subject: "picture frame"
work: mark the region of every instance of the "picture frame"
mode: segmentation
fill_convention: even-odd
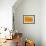
[[[35,24],[35,15],[23,15],[23,24]]]

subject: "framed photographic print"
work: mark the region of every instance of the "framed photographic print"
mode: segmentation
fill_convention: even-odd
[[[35,15],[23,15],[23,24],[35,24]]]

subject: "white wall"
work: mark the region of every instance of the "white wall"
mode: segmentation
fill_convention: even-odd
[[[12,8],[13,4],[17,1],[15,0],[0,0],[0,27],[6,27],[10,29],[12,28]]]
[[[46,0],[42,0],[41,3],[41,34],[42,42],[42,46],[46,46]]]
[[[24,1],[20,3],[21,5],[18,5],[16,6],[15,4],[13,8],[14,14],[15,16],[14,17],[15,17],[15,26],[19,32],[22,32],[24,34],[24,36],[28,37],[29,38],[31,36],[31,39],[34,38],[33,40],[35,40],[37,42],[37,45],[39,46],[39,44],[41,40],[41,43],[42,45],[41,46],[46,46],[46,0],[41,0],[41,2],[40,2],[40,0],[30,0],[29,2],[28,0]],[[35,14],[36,15],[36,19],[37,19],[35,25],[32,25],[30,24],[28,25],[28,24],[23,24],[22,18],[23,19],[23,15],[27,14],[30,15],[30,14]],[[34,2],[36,2],[36,5],[34,4]],[[41,3],[41,6],[40,6],[40,3]],[[32,9],[35,9],[35,10],[32,10]],[[41,11],[39,11],[39,8]],[[41,28],[40,28],[40,25],[41,25]],[[40,38],[42,39],[40,40]],[[38,43],[39,40],[39,43]],[[17,6],[19,6],[17,7]],[[40,24],[40,23],[42,23]],[[27,34],[29,34],[27,35]],[[39,34],[37,35],[37,34]],[[18,1],[19,2],[19,1]],[[27,1],[27,2],[26,1]],[[28,2],[28,3],[27,3]],[[33,4],[32,3],[33,3]],[[36,6],[36,7],[35,6]],[[38,23],[39,22],[39,23]],[[35,27],[35,28],[34,28]],[[40,33],[41,33],[41,34]],[[40,36],[41,35],[41,36]]]
[[[15,22],[14,21],[15,27],[18,31],[18,32],[22,32],[25,38],[28,37],[26,38],[31,39],[35,41],[36,45],[37,46],[42,46],[40,45],[41,43],[41,13],[40,15],[41,11],[41,1],[39,0],[23,0],[22,4],[21,2],[20,4],[17,8],[15,7],[13,8],[14,12],[14,16]],[[35,24],[23,24],[23,15],[35,15]],[[16,6],[15,4],[14,6]],[[14,8],[15,8],[15,9],[14,10]]]

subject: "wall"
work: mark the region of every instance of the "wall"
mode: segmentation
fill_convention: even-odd
[[[12,29],[12,8],[13,4],[17,1],[15,0],[0,0],[0,27],[6,27],[10,29]]]
[[[10,31],[12,29],[12,25],[13,21],[12,20],[12,14],[13,16],[12,11],[12,7],[16,1],[17,0],[0,0],[0,32],[3,32],[1,31],[5,29],[3,29],[5,27],[9,29]],[[9,31],[7,29],[7,32],[3,31],[4,32],[0,34],[0,38],[5,38],[5,36],[10,35]],[[3,28],[1,29],[2,26]],[[9,38],[9,37],[8,36],[8,38]]]
[[[42,0],[41,3],[41,34],[42,46],[46,46],[46,0]]]
[[[19,32],[23,33],[23,35],[24,37],[35,41],[36,45],[37,46],[41,46],[41,13],[40,15],[41,11],[41,1],[39,0],[24,0],[20,3],[21,4],[17,6],[19,7],[14,7],[17,5],[14,5],[13,10],[14,14],[14,18],[15,22],[14,20],[15,27],[18,31]],[[35,24],[23,24],[23,15],[35,15]],[[18,2],[19,2],[19,1],[18,0]]]

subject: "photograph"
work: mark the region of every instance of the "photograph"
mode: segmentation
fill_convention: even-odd
[[[23,23],[26,24],[35,24],[35,15],[23,15]]]
[[[0,0],[0,46],[46,46],[46,0]]]

